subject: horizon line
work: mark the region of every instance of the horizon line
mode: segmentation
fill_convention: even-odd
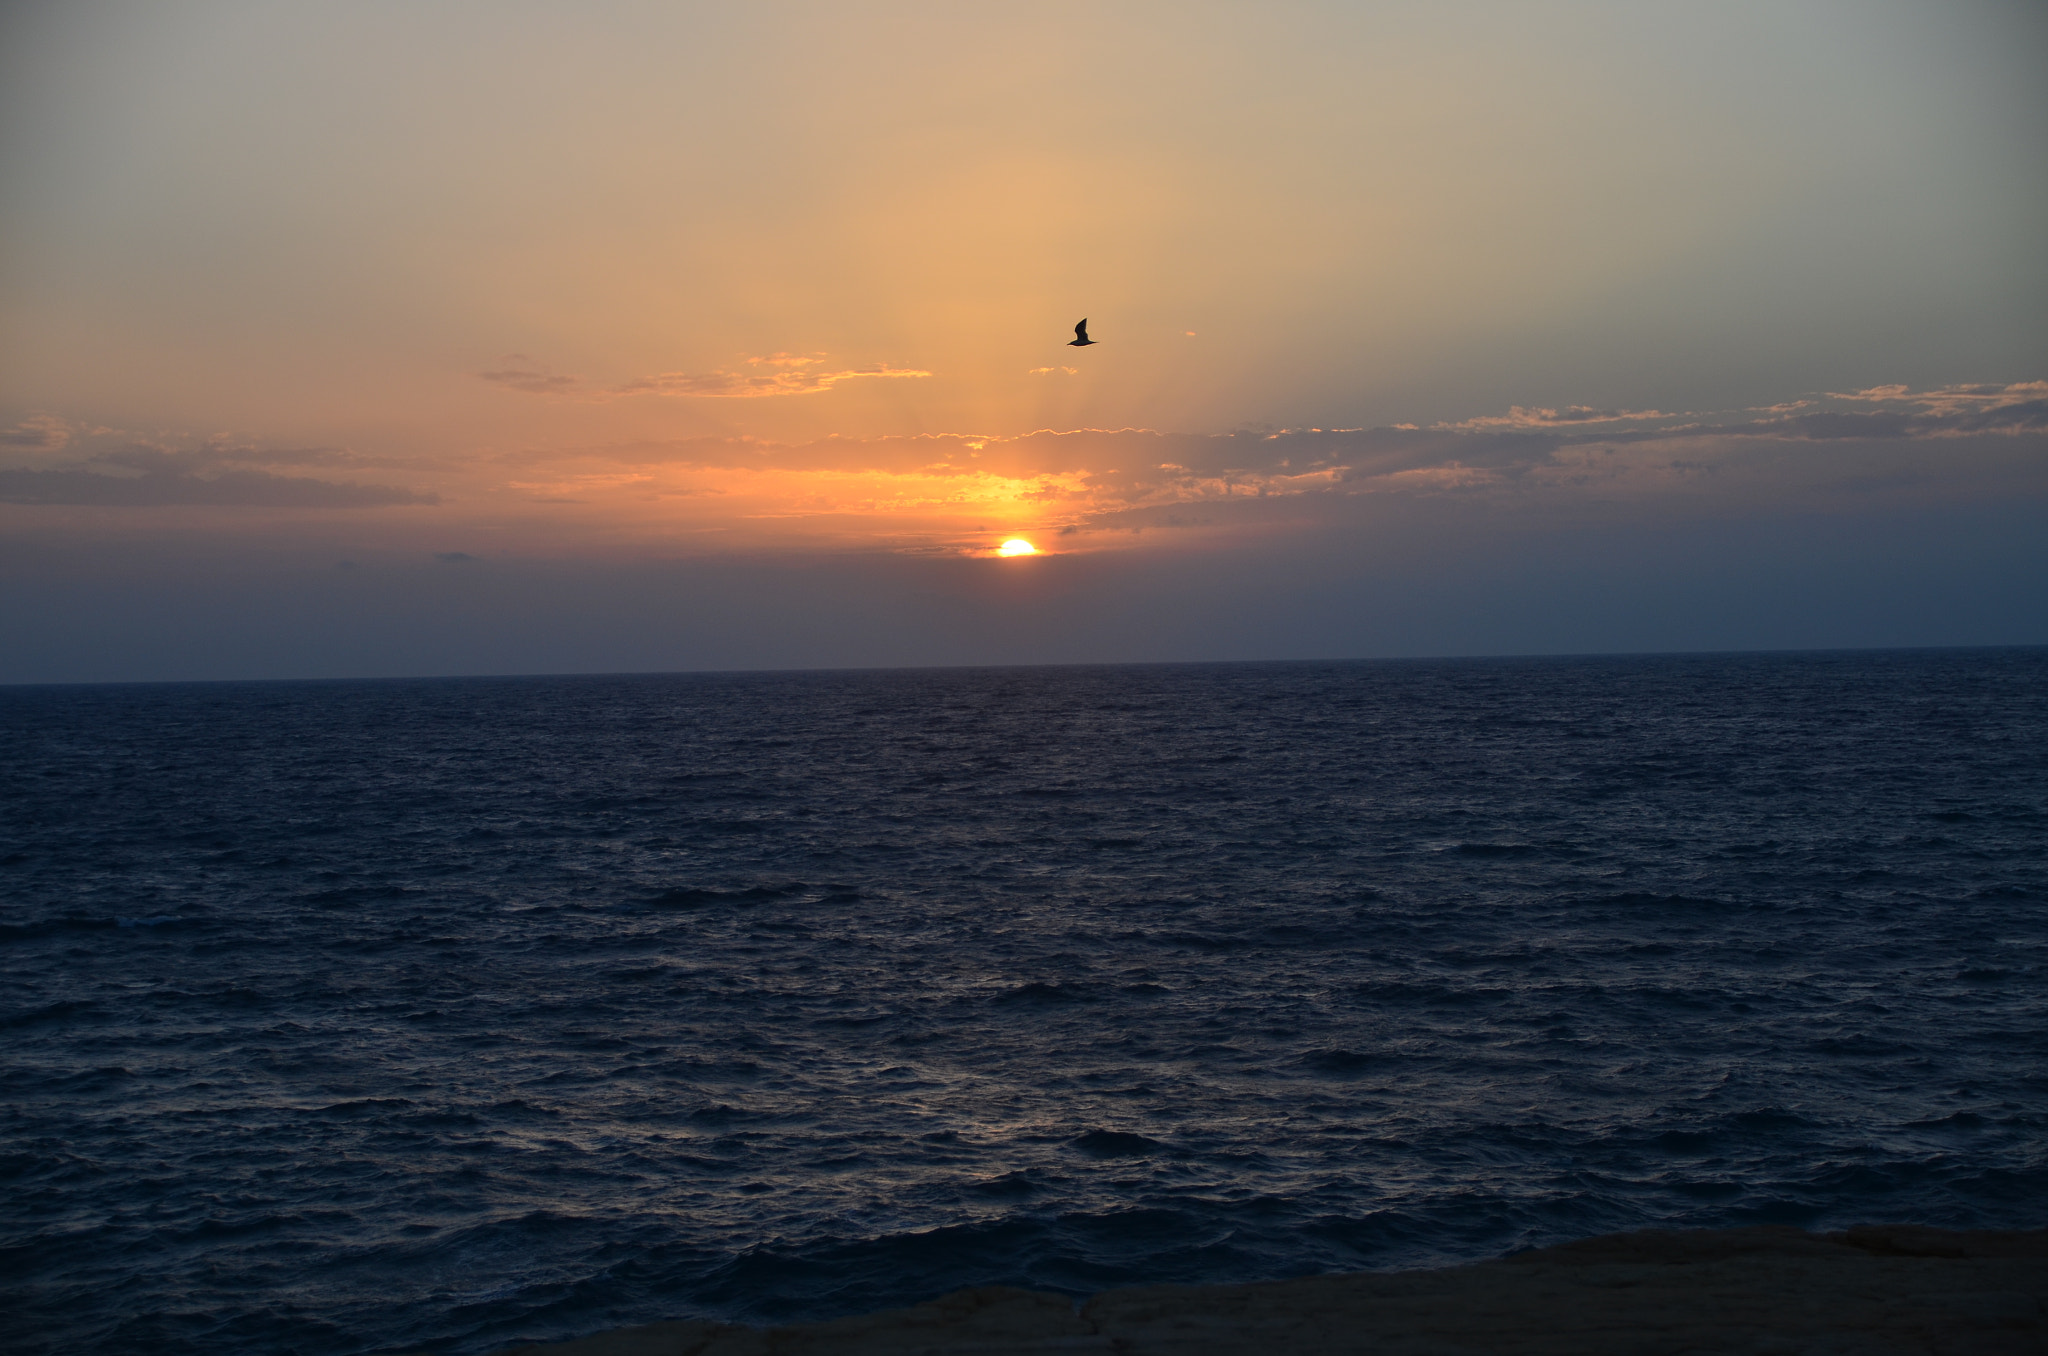
[[[1721,658],[1963,653],[2015,650],[2048,650],[2048,641],[1967,644],[1757,648],[1753,649],[1467,653],[1238,659],[1128,660],[940,664],[805,666],[777,668],[735,668],[392,674],[381,675],[220,678],[106,679],[0,681],[0,692],[33,688],[504,681],[573,679],[915,673],[1068,669],[1449,663],[1479,662]]]

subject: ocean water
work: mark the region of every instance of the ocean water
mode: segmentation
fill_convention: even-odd
[[[868,1310],[991,1281],[1067,1291],[1437,1264],[1641,1225],[2048,1225],[2048,650],[2029,650],[0,689],[0,1338],[10,1353],[473,1352],[671,1316],[788,1320]]]

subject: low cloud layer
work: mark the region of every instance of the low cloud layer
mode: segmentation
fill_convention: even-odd
[[[2041,493],[2048,478],[2048,382],[1919,391],[1885,387],[1724,414],[1586,409],[1524,409],[1427,427],[1294,428],[1196,436],[1141,429],[1042,430],[1018,435],[948,434],[781,443],[751,438],[700,438],[499,454],[500,484],[538,503],[604,518],[616,531],[664,534],[678,550],[856,548],[979,554],[992,533],[1056,534],[1060,550],[1129,549],[1140,535],[1343,530],[1376,514],[1373,502],[1447,496],[1537,514],[1715,512],[1865,506],[1888,499],[1990,499]]]
[[[233,463],[259,459],[287,464],[336,455],[318,450],[286,450],[274,454],[177,451],[132,446],[101,452],[82,461],[57,466],[0,468],[0,503],[23,505],[133,507],[222,506],[283,509],[331,508],[356,509],[437,504],[441,497],[394,486],[333,481],[290,475]]]
[[[181,446],[74,428],[50,417],[17,426],[17,466],[0,470],[0,501],[17,505],[215,506],[361,510],[442,503],[436,520],[486,523],[514,548],[704,554],[857,550],[917,554],[982,554],[1003,534],[1031,534],[1056,551],[1129,550],[1163,540],[1192,544],[1204,536],[1359,530],[1388,504],[1438,498],[1530,515],[1721,513],[1806,508],[1860,511],[1888,501],[2001,501],[2048,494],[2048,381],[1918,390],[1886,385],[1726,413],[1530,407],[1423,427],[1253,429],[1210,435],[1127,428],[774,441],[733,436],[503,449],[432,456],[371,455],[336,447],[267,448],[206,438]],[[840,379],[815,355],[778,354],[734,378],[788,392]]]

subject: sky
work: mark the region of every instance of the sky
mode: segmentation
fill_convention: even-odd
[[[2048,643],[2048,81],[2048,5],[1987,0],[1559,3],[632,3],[11,0],[0,7],[0,683]]]

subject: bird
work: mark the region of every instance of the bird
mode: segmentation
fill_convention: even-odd
[[[1076,338],[1070,342],[1070,346],[1086,346],[1096,343],[1087,334],[1087,328],[1088,321],[1084,318],[1075,327]]]

